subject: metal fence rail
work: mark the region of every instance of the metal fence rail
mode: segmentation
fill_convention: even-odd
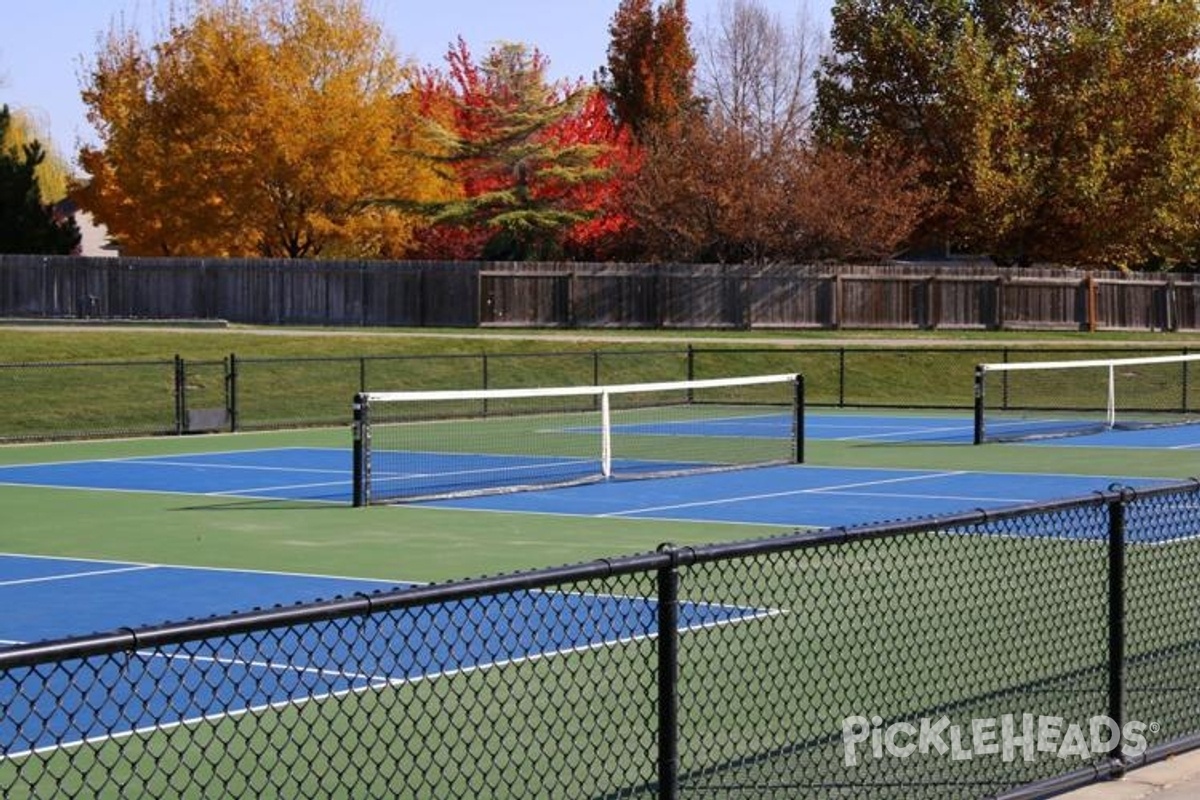
[[[759,374],[804,373],[810,404],[820,406],[973,409],[975,367],[978,363],[1188,354],[1187,347],[1095,348],[909,347],[881,348],[829,347],[688,348],[445,355],[290,357],[245,357],[232,354],[223,360],[164,359],[150,361],[0,364],[0,441],[194,433],[348,424],[351,397],[363,391],[537,387],[549,385],[595,385],[714,378]]]
[[[1193,482],[1134,493],[1127,490],[1013,509],[621,557],[581,565],[423,587],[0,650],[0,795],[21,797],[568,797],[627,798],[867,796],[905,798],[1024,797],[1100,779],[1197,743],[1200,732],[1200,484]],[[1091,725],[1101,718],[1123,731],[1121,740],[1092,739]],[[1041,750],[1041,727],[1056,731]]]

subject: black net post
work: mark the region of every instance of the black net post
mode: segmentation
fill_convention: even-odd
[[[679,622],[679,577],[677,561],[671,545],[663,544],[658,551],[672,554],[670,565],[659,570],[657,575],[658,681],[658,800],[677,800],[679,793],[678,690],[679,646],[678,632]]]
[[[794,416],[793,421],[794,463],[801,464],[805,462],[805,385],[803,375],[797,374],[795,380],[794,388],[793,409]]]
[[[984,420],[985,404],[984,389],[985,371],[982,365],[976,365],[974,379],[974,419],[973,442],[977,446],[983,443],[985,438],[985,424]]]
[[[481,387],[484,391],[490,388],[489,364],[489,359],[486,352],[481,355]],[[488,402],[485,398],[482,402],[482,412],[485,417],[488,412]]]
[[[1121,496],[1108,504],[1108,693],[1108,716],[1122,731],[1125,723],[1125,610],[1126,606],[1125,587],[1126,563],[1126,513],[1129,494],[1123,491]],[[1114,756],[1114,771],[1117,778],[1124,773],[1124,764],[1117,749]]]
[[[235,353],[230,353],[227,363],[226,380],[226,404],[231,432],[239,431],[238,412],[238,361]]]
[[[174,374],[175,430],[176,436],[184,433],[186,429],[187,406],[186,401],[186,369],[184,359],[178,353],[174,357]]]
[[[1190,362],[1185,360],[1181,364],[1182,371],[1181,382],[1181,413],[1185,414],[1190,410],[1189,401],[1189,381],[1190,377],[1189,372],[1189,368]],[[1188,348],[1184,348],[1182,354],[1186,356],[1190,353]]]
[[[1009,371],[1002,372],[1002,401],[1001,406],[1003,410],[1007,411],[1010,407],[1010,392]],[[1003,363],[1010,363],[1010,350],[1006,347],[1003,352]]]
[[[839,373],[838,384],[838,407],[843,409],[846,405],[846,349],[843,345],[839,350],[838,369]]]
[[[370,505],[370,443],[369,404],[365,393],[357,393],[353,402],[353,506],[360,507]]]

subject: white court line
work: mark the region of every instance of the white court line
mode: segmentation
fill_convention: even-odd
[[[256,575],[261,574],[288,577],[297,577],[378,583],[393,587],[400,583],[406,586],[426,585],[425,582],[419,582],[404,580],[369,578],[353,576],[318,573],[290,572],[244,568],[237,568],[151,563],[136,565],[160,568],[190,571],[228,573],[246,575]],[[5,552],[0,552],[0,559],[9,558],[56,561],[67,561],[85,563],[112,564],[133,566],[132,562],[125,562],[112,560]]]
[[[395,677],[385,676],[369,677],[369,683],[328,692],[288,698],[170,722],[156,722],[147,726],[89,737],[75,741],[57,743],[27,750],[0,755],[0,762],[24,758],[33,755],[73,750],[86,745],[120,741],[136,736],[164,732],[183,727],[194,727],[239,718],[248,714],[294,709],[298,705],[363,694],[369,691],[417,684],[438,679],[487,671],[527,663],[535,663],[552,658],[580,654],[658,639],[658,633],[649,631],[622,637],[540,651],[520,656],[416,675]],[[755,613],[737,617],[695,624],[679,628],[680,633],[711,629],[788,614],[788,609],[755,609]],[[336,677],[344,673],[332,672]]]
[[[347,679],[364,682],[373,686],[382,687],[393,678],[389,676],[378,676],[348,671],[252,659],[248,660],[226,656],[211,656],[190,654],[186,652],[170,653],[152,650],[136,650],[131,654],[146,659],[156,658],[171,661],[176,660],[188,663],[206,663],[253,668],[278,673],[288,673],[307,674],[338,679]],[[23,645],[29,642],[10,640],[0,640],[0,644],[13,645]]]
[[[965,471],[950,471],[952,472],[935,473],[878,480],[824,487],[810,488],[718,499],[633,509],[597,515],[599,517],[616,517],[633,514],[737,503],[748,501],[809,494],[818,494],[835,493],[849,489],[950,477],[969,474]]]
[[[907,437],[937,433],[965,433],[973,430],[972,426],[962,423],[951,426],[916,428],[910,428],[892,433],[882,433],[866,434],[854,436],[838,437],[831,441],[838,441],[875,440],[890,438]]]
[[[145,465],[150,466],[194,467],[223,470],[234,470],[272,472],[286,472],[332,474],[343,474],[347,471],[343,468],[316,468],[273,466],[245,465],[222,463],[212,463],[196,461],[180,461],[149,459],[140,459],[130,462],[133,466]]]
[[[220,493],[191,491],[180,489],[169,490],[115,487],[101,487],[71,484],[65,484],[18,482],[0,480],[0,486],[9,486],[13,487],[78,491],[96,493],[111,493],[157,495],[188,497],[221,497]],[[291,498],[265,496],[257,499],[274,500],[301,503],[334,504],[343,505],[347,502],[345,499],[335,500],[324,498],[305,498],[301,497]]]
[[[344,487],[351,483],[351,479],[344,477],[337,481],[330,481],[310,483],[294,484],[217,491],[202,493],[206,496],[223,497],[255,496],[259,493],[265,493],[289,491],[299,489],[338,487]],[[283,497],[272,497],[269,499],[277,499],[288,500],[293,498]]]
[[[143,658],[158,658],[168,660],[179,660],[189,663],[206,663],[254,668],[271,672],[305,674],[342,679],[360,680],[373,685],[381,685],[389,680],[389,676],[376,676],[354,672],[295,664],[252,659],[248,660],[229,656],[218,656],[193,655],[186,652],[178,653],[167,653],[159,651],[134,651]]]
[[[133,565],[119,568],[62,574],[29,578],[0,581],[0,587],[5,587],[83,578],[152,570],[159,567],[152,565]]]
[[[252,448],[240,450],[211,451],[196,453],[153,454],[95,458],[85,458],[65,460],[33,462],[0,465],[0,471],[31,467],[102,463],[144,462],[148,460],[194,455],[211,456],[238,455],[284,451],[304,451],[315,450],[335,452],[344,452],[343,448],[321,447],[288,446],[263,449]],[[269,433],[252,431],[238,434],[223,434],[231,436],[253,436],[259,433]],[[29,443],[29,446],[55,445],[61,443],[55,442],[46,443]],[[139,438],[133,441],[161,441],[161,437],[150,437],[144,440]],[[125,441],[120,439],[103,441],[107,443]],[[7,444],[0,447],[12,446]]]
[[[991,503],[995,502],[1021,504],[1036,502],[1036,498],[972,497],[974,496],[916,494],[883,492],[868,492],[838,491],[837,496],[849,496],[883,498],[909,499],[932,500],[930,499],[959,501],[977,503]]]

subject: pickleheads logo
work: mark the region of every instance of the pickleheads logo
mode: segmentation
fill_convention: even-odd
[[[1146,732],[1157,733],[1158,725],[1127,721],[1123,726],[1107,716],[1092,717],[1085,724],[1069,723],[1062,717],[1009,714],[996,718],[973,719],[968,725],[954,724],[945,716],[937,719],[924,718],[915,723],[901,721],[885,725],[881,717],[850,716],[842,721],[842,735],[845,766],[856,766],[861,758],[904,758],[917,754],[934,754],[961,761],[984,757],[998,757],[1007,762],[1015,761],[1018,757],[1029,763],[1050,754],[1060,759],[1077,758],[1081,760],[1119,750],[1124,757],[1137,757],[1147,749]]]

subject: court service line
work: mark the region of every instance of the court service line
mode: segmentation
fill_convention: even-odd
[[[877,480],[823,487],[809,488],[751,495],[745,495],[733,497],[624,510],[597,515],[601,518],[608,517],[616,517],[634,514],[737,503],[754,500],[759,500],[807,494],[820,494],[833,493],[858,488],[951,477],[968,474],[966,470],[945,472]]]
[[[1036,502],[1036,498],[979,497],[954,495],[897,493],[885,492],[870,492],[838,491],[837,496],[930,500],[943,500],[979,503],[1002,503],[1023,504]]]
[[[347,477],[336,481],[280,485],[242,489],[221,490],[203,493],[205,496],[226,497],[244,497],[286,500],[293,499],[286,496],[282,497],[269,493],[284,492],[300,489],[325,488],[332,487],[345,487],[351,482]]]
[[[536,663],[554,658],[587,653],[656,639],[658,634],[650,630],[612,638],[527,653],[510,657],[418,674],[374,677],[368,684],[355,686],[353,680],[348,687],[318,693],[278,699],[186,718],[85,737],[81,739],[33,747],[28,750],[0,755],[0,763],[9,759],[20,759],[32,755],[74,750],[83,746],[123,740],[136,736],[234,719],[271,710],[293,709],[300,705],[357,695],[364,695],[368,692],[428,682],[447,677],[492,671],[526,663]],[[763,609],[751,615],[711,621],[678,627],[680,632],[713,629],[735,624],[760,620],[788,613],[788,609]]]
[[[0,581],[0,587],[7,587],[92,577],[151,570],[159,568],[154,565],[137,565],[119,568],[71,573],[30,578]]]
[[[355,576],[323,573],[297,572],[248,568],[237,568],[181,564],[155,563],[136,564],[108,559],[100,559],[66,556],[4,552],[0,552],[0,566],[6,558],[52,561],[61,561],[129,566],[143,566],[171,570],[198,572],[210,572],[248,576],[265,575],[284,577],[315,578],[326,580],[354,582],[377,583],[386,588],[404,589],[412,586],[427,585],[427,582]]]
[[[170,653],[159,651],[135,651],[141,658],[157,658],[170,661],[179,660],[189,663],[209,663],[219,665],[263,670],[276,673],[308,674],[326,678],[348,679],[352,681],[360,681],[376,684],[390,680],[387,675],[377,676],[349,671],[266,660],[249,659],[227,656],[192,655],[185,652]]]
[[[851,436],[836,437],[831,441],[853,441],[864,440],[871,441],[883,439],[922,436],[940,433],[964,433],[974,430],[969,424],[961,423],[952,426],[909,428],[892,432],[881,432]]]
[[[314,450],[332,452],[345,452],[344,448],[288,446],[263,449],[256,448],[209,451],[203,452],[167,453],[59,460],[16,463],[0,465],[0,471],[35,466],[58,466],[100,463],[137,463],[141,461],[192,455],[214,456],[258,454],[282,451],[305,451]],[[162,440],[161,435],[128,439],[105,439],[103,443],[131,441],[149,442]],[[248,431],[235,434],[211,434],[215,436],[240,436],[251,437],[271,431]],[[38,447],[58,445],[62,442],[43,442],[26,443],[18,446]],[[7,444],[0,447],[12,446]]]
[[[194,467],[210,469],[273,472],[317,473],[322,474],[344,474],[347,469],[333,467],[323,468],[230,464],[217,462],[180,461],[153,459],[138,459],[125,462],[134,466],[146,465],[151,466]]]

